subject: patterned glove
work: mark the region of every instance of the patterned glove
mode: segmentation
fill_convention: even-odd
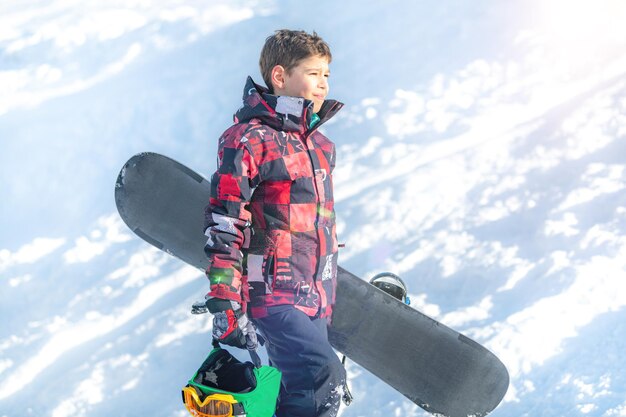
[[[252,323],[242,311],[240,304],[234,301],[211,297],[206,297],[205,302],[197,302],[192,305],[192,314],[201,314],[210,312],[214,315],[213,322],[213,338],[220,343],[243,349],[256,350],[258,346],[256,331]]]

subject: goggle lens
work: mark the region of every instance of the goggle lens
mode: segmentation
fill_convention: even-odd
[[[226,402],[217,400],[211,400],[207,405],[198,407],[198,411],[204,416],[217,417],[228,417],[232,416],[232,408],[230,404]]]

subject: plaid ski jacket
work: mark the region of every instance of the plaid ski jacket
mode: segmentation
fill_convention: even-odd
[[[210,260],[206,273],[211,285],[210,296],[242,302],[252,317],[264,317],[269,306],[292,305],[310,316],[330,317],[335,298],[337,263],[337,243],[333,198],[332,173],[335,162],[335,145],[316,129],[335,114],[344,104],[327,99],[318,113],[320,121],[310,129],[314,103],[302,98],[271,95],[249,77],[245,86],[242,106],[235,115],[234,123],[218,140],[218,170],[212,175],[210,201],[205,211],[205,233],[208,238],[205,251]]]

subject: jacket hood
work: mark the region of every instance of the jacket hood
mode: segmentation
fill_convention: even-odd
[[[307,131],[313,115],[313,101],[300,97],[278,96],[270,94],[268,89],[255,83],[252,78],[248,76],[243,93],[243,106],[236,111],[234,118],[235,123],[247,122],[252,119],[259,119],[268,126],[277,130],[303,133]],[[315,125],[315,129],[332,117],[343,107],[343,103],[333,100],[325,100],[318,114],[320,122]]]

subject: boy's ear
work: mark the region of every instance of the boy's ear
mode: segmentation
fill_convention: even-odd
[[[285,74],[286,72],[284,67],[280,65],[277,65],[272,68],[271,75],[271,81],[273,85],[274,90],[283,88],[285,81]]]

